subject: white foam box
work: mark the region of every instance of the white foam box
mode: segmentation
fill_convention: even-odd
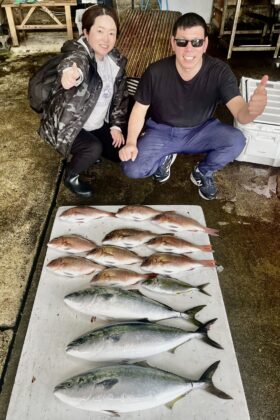
[[[75,277],[59,276],[48,269],[47,264],[53,259],[66,254],[57,250],[48,248],[46,255],[22,352],[12,392],[6,420],[109,420],[107,415],[78,409],[67,405],[54,396],[53,389],[59,383],[75,375],[96,367],[94,363],[72,357],[65,352],[66,345],[75,338],[91,330],[112,322],[92,319],[76,312],[65,305],[63,299],[65,295],[88,286],[92,275]],[[223,350],[212,347],[198,339],[194,339],[177,348],[174,354],[167,352],[150,357],[147,361],[151,365],[191,379],[198,379],[209,366],[216,361],[221,361],[213,377],[213,382],[220,389],[232,396],[232,400],[223,400],[203,390],[192,391],[177,402],[171,410],[165,406],[161,406],[147,410],[121,414],[122,420],[249,420],[249,414],[235,352],[231,336],[216,269],[215,267],[205,267],[179,273],[176,277],[181,280],[197,286],[204,283],[209,283],[206,289],[210,296],[195,291],[184,295],[161,296],[152,293],[146,294],[180,311],[199,305],[207,305],[196,316],[199,321],[206,322],[214,318],[218,318],[208,335],[223,346]],[[148,221],[142,222],[128,221],[113,217],[104,218],[84,223],[71,223],[63,221],[59,218],[60,214],[69,207],[60,207],[57,212],[51,234],[51,239],[64,234],[78,234],[94,241],[99,245],[106,234],[117,228],[133,228],[146,229],[163,234],[166,230]],[[202,209],[198,206],[156,206],[150,206],[163,211],[174,210],[179,213],[193,218],[202,224],[206,224]],[[175,234],[195,244],[210,245],[209,237],[206,233],[185,231]],[[164,324],[177,326],[190,331],[196,329],[194,325],[181,319],[165,320]],[[132,249],[140,255],[147,256],[153,252],[143,245]],[[203,259],[213,259],[213,253],[200,251],[192,258]],[[121,206],[97,207],[115,213]],[[136,271],[140,271],[139,263],[128,267]]]
[[[263,114],[250,123],[245,125],[240,124],[235,119],[234,125],[242,131],[246,138],[246,144],[241,154],[235,160],[255,163],[277,167],[280,167],[280,82],[269,81],[267,85],[268,102]],[[260,80],[243,77],[242,76],[240,86],[241,94],[248,103],[252,94]]]

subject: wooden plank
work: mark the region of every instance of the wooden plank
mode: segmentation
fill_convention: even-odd
[[[6,7],[6,14],[9,28],[12,40],[13,47],[14,46],[18,46],[19,44],[17,35],[16,30],[13,14],[11,7]]]
[[[17,4],[12,0],[3,0],[1,7],[7,7],[7,6],[15,8],[21,7],[24,8],[29,8],[35,6],[40,7],[38,6],[54,7],[67,5],[71,6],[72,5],[77,5],[77,1],[75,0],[57,0],[41,1],[38,3],[33,4],[31,3],[25,3]]]
[[[64,6],[65,10],[66,21],[67,31],[67,35],[68,39],[73,39],[73,30],[71,14],[71,9],[69,5],[66,5]]]

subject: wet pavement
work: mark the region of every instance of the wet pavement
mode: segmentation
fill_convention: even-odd
[[[252,419],[275,420],[279,418],[279,400],[277,394],[279,387],[279,328],[280,228],[279,224],[280,204],[280,168],[235,161],[215,176],[220,193],[217,200],[210,202],[202,200],[197,193],[197,189],[189,180],[189,174],[200,156],[179,156],[174,163],[170,180],[164,185],[155,184],[152,179],[131,180],[124,177],[118,165],[103,160],[101,164],[95,165],[87,176],[92,184],[94,195],[92,199],[82,202],[92,205],[159,204],[198,205],[202,207],[208,226],[219,229],[220,236],[211,240],[215,253],[224,300],[250,413]],[[0,420],[4,420],[29,318],[54,217],[58,206],[81,204],[81,200],[72,195],[61,183],[62,175],[62,166],[59,156],[36,135],[39,118],[29,107],[26,96],[26,89],[28,78],[46,57],[32,54],[26,57],[1,57],[0,78],[0,104],[1,170],[0,175],[1,197],[1,226],[0,333],[0,371],[1,377]],[[272,80],[280,80],[280,70],[275,67],[271,53],[234,52],[230,63],[238,79],[242,76],[258,78],[267,73]],[[217,41],[212,39],[211,53],[225,60],[226,50],[218,47]],[[232,124],[232,119],[225,108],[217,109],[217,115],[225,122]]]

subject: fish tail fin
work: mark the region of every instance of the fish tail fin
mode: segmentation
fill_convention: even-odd
[[[198,285],[198,288],[200,292],[209,296],[211,296],[209,293],[204,290],[204,288],[210,284],[211,283],[204,283],[205,284],[201,284],[199,287]]]
[[[220,232],[216,229],[210,228],[209,227],[205,227],[204,232],[212,236],[219,236],[218,232]]]
[[[208,332],[212,325],[216,322],[217,318],[211,320],[206,323],[201,325],[201,326],[194,332],[203,334],[203,341],[212,346],[219,349],[223,349],[223,347],[218,343],[213,340],[208,336]]]
[[[197,382],[201,382],[205,383],[205,389],[212,394],[222,399],[232,399],[232,397],[227,394],[214,386],[212,379],[212,378],[220,362],[221,361],[216,361],[203,373]]]
[[[198,249],[204,252],[214,252],[211,245],[201,245],[197,247],[199,248]]]
[[[195,325],[200,326],[203,324],[195,318],[195,315],[203,309],[206,305],[200,305],[187,310],[182,313],[181,312],[181,317],[185,319],[191,319],[192,323]]]
[[[214,260],[199,260],[199,263],[205,267],[215,267],[216,265],[216,261]]]

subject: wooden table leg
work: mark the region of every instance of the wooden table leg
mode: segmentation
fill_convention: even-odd
[[[8,24],[12,40],[13,47],[14,46],[19,46],[19,43],[15,26],[14,18],[12,8],[8,6],[5,7]]]
[[[227,59],[229,59],[231,58],[232,50],[234,43],[237,27],[237,25],[240,13],[241,5],[242,0],[237,0],[237,2],[235,12],[233,25],[231,34],[229,46],[228,51]]]
[[[67,35],[68,39],[73,39],[73,29],[72,25],[71,12],[70,5],[65,5],[65,13],[66,19],[67,31]]]

